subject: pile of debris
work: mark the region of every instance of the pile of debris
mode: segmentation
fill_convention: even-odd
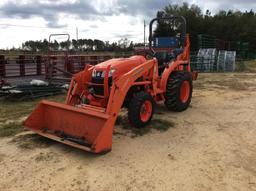
[[[3,97],[7,99],[24,100],[29,100],[38,98],[43,97],[55,95],[63,93],[63,92],[66,88],[66,86],[57,85],[53,84],[48,84],[50,83],[40,80],[32,80],[29,84],[25,84],[14,86],[2,86],[0,90],[0,97]]]

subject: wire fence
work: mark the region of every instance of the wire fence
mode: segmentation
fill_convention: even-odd
[[[214,36],[203,34],[199,34],[201,35],[197,35],[196,40],[197,38],[197,50],[204,49],[208,49],[213,48],[218,50],[235,51],[236,51],[237,58],[238,57],[246,60],[247,59],[256,59],[256,50],[254,50],[249,42],[235,41],[228,41],[220,39],[218,39]]]
[[[193,52],[191,56],[191,63],[192,69],[201,72],[226,72],[241,71],[246,68],[246,64],[245,64],[248,60],[252,60],[256,59],[256,51],[252,49],[251,45],[247,42],[235,41],[228,41],[222,40],[210,35],[201,34],[194,37],[194,40],[197,39],[197,45]]]
[[[46,52],[44,55],[30,54],[28,51],[21,54],[13,54],[13,52],[6,54],[0,52],[0,78],[5,78],[27,76],[44,75],[47,77],[63,76],[63,73],[67,72],[73,74],[82,70],[86,64],[90,64],[94,65],[113,57],[126,57],[131,55],[133,53],[121,53],[105,52],[107,53],[94,52],[90,55],[80,52],[72,52],[71,55],[65,56],[65,52],[51,52],[50,62]],[[235,71],[236,67],[236,62],[241,64],[241,60],[256,59],[256,53],[249,51],[250,44],[246,42],[240,42],[226,41],[218,39],[214,36],[202,34],[197,35],[197,51],[192,53],[191,58],[191,64],[193,69],[200,72],[216,72]],[[54,68],[49,68],[54,65]],[[235,61],[239,59],[239,62]]]

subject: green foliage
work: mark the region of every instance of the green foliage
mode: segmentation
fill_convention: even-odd
[[[22,49],[25,50],[35,52],[47,52],[49,48],[49,46],[51,50],[56,51],[61,50],[61,51],[65,50],[82,51],[129,51],[133,50],[134,45],[132,41],[130,41],[126,38],[123,39],[120,39],[117,44],[117,42],[109,43],[109,41],[105,42],[97,39],[91,40],[93,39],[79,39],[77,40],[73,39],[70,41],[63,41],[59,42],[55,40],[53,40],[55,41],[50,43],[45,39],[42,41],[32,41],[32,40],[24,42],[22,45]]]
[[[211,14],[210,10],[207,10],[204,14],[198,5],[191,5],[190,7],[188,3],[183,3],[183,5],[171,4],[167,5],[162,11],[158,11],[157,17],[170,16],[172,15],[183,16],[187,19],[187,30],[191,37],[192,45],[192,49],[196,49],[197,45],[197,40],[196,38],[198,34],[206,34],[214,36],[218,39],[224,40],[226,41],[249,42],[249,51],[256,51],[256,14],[252,10],[248,12],[235,11],[231,10],[227,11],[220,11],[214,15]],[[158,23],[155,33],[156,36],[164,36],[172,34],[174,32],[167,27],[166,23]]]

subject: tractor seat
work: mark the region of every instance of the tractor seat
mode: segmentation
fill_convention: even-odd
[[[171,52],[161,51],[163,52],[156,52],[154,55],[154,56],[158,61],[158,65],[159,75],[161,75],[164,70],[164,69],[166,66],[166,64],[177,58],[177,56],[183,52],[183,49],[181,48],[177,49],[175,49]]]
[[[165,64],[163,63],[167,63],[170,62],[173,58],[174,60],[174,54],[166,52],[156,52],[154,55],[154,57],[158,60],[158,64],[159,66]]]
[[[165,68],[167,63],[168,63],[175,58],[174,54],[173,53],[163,52],[156,52],[154,55],[155,59],[156,58],[158,62],[158,72],[160,76],[163,72]]]
[[[162,51],[160,52],[155,52],[154,57],[158,60],[158,64],[161,65],[165,63],[167,63],[174,59],[176,59],[177,56],[183,52],[183,49],[182,48],[179,48],[175,49],[171,52]]]
[[[182,48],[177,48],[173,50],[173,52],[175,56],[175,59],[179,54],[183,53],[184,49]]]

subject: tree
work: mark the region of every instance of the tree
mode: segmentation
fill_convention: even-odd
[[[73,38],[71,42],[72,46],[72,49],[76,50],[77,52],[78,48],[78,41],[74,39]]]
[[[162,11],[157,11],[157,18],[162,17],[175,15],[180,16],[184,16],[187,21],[187,31],[190,35],[192,49],[197,49],[197,34],[207,34],[215,37],[224,41],[235,41],[250,42],[250,51],[256,52],[256,14],[252,10],[248,12],[235,11],[231,10],[227,11],[220,10],[217,14],[213,15],[211,13],[208,9],[205,14],[202,14],[201,8],[196,5],[191,5],[190,7],[188,3],[183,3],[182,5],[174,4],[170,4],[165,7]],[[168,22],[158,22],[156,30],[154,32],[154,36],[174,36],[175,32]]]

